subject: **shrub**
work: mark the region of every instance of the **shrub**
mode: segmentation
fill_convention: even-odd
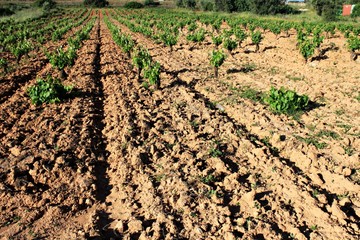
[[[214,68],[214,73],[216,78],[218,78],[218,71],[219,67],[223,64],[226,58],[226,55],[220,50],[218,51],[212,51],[210,58],[210,63]]]
[[[351,17],[360,17],[360,4],[356,4],[358,5],[354,5],[356,6],[354,7],[352,12]]]
[[[177,7],[192,8],[192,9],[196,7],[196,0],[177,0],[176,5]]]
[[[35,6],[38,7],[43,7],[45,9],[50,9],[54,7],[55,7],[56,3],[55,1],[51,0],[36,0],[34,3]]]
[[[9,16],[14,14],[15,12],[9,9],[10,8],[5,8],[1,7],[0,10],[0,16]]]
[[[38,79],[36,84],[28,88],[27,91],[32,103],[36,105],[39,105],[43,103],[58,103],[65,99],[67,94],[73,89],[73,86],[64,86],[58,79],[54,79],[50,76],[48,76],[46,80],[40,79]]]
[[[125,8],[132,9],[136,9],[143,8],[144,6],[144,5],[138,2],[131,1],[133,2],[129,2],[124,5]]]
[[[255,31],[251,33],[251,36],[252,44],[255,44],[256,46],[255,52],[259,52],[259,48],[260,48],[259,46],[263,38],[263,37],[260,31]]]
[[[133,64],[138,68],[138,77],[140,80],[140,75],[143,68],[151,64],[152,59],[149,53],[146,49],[139,47],[141,48],[138,48],[134,51],[134,55],[132,59]]]
[[[223,41],[223,37],[220,35],[216,36],[212,36],[212,41],[216,48],[218,48],[218,46],[220,46]]]
[[[234,0],[215,0],[215,10],[218,11],[233,12],[235,10],[234,5]]]
[[[145,6],[157,6],[161,4],[158,2],[153,1],[155,0],[145,0],[144,3]]]
[[[197,31],[196,31],[192,34],[187,35],[186,39],[189,41],[197,42],[201,42],[204,41],[205,37],[205,30],[202,28]]]
[[[250,11],[251,9],[252,0],[234,0],[234,11],[239,12],[241,12]]]
[[[336,21],[338,17],[337,16],[337,6],[332,4],[328,4],[323,7],[322,14],[323,20],[328,22],[331,21]]]
[[[285,10],[289,11],[290,6],[286,7],[285,5],[285,1],[281,0],[253,0],[252,9],[253,12],[257,14],[263,15],[270,14],[274,14],[283,13],[284,11]]]
[[[269,104],[270,108],[275,112],[280,113],[291,114],[295,114],[295,113],[303,110],[307,107],[309,100],[308,96],[304,95],[298,95],[295,91],[287,90],[285,90],[282,86],[280,89],[276,89],[273,87],[271,87],[270,91],[267,97],[264,98],[265,103]]]
[[[214,2],[210,0],[201,0],[200,3],[201,10],[206,11],[213,11],[214,9]]]
[[[84,0],[84,4],[85,6],[98,7],[98,8],[105,7],[109,5],[109,2],[106,0]]]
[[[177,41],[178,41],[178,37],[175,35],[168,32],[164,32],[164,33],[160,35],[161,40],[162,40],[165,45],[170,47],[170,51],[173,51],[173,46],[176,45]]]
[[[145,67],[144,72],[144,77],[149,80],[150,85],[155,85],[157,89],[158,88],[160,87],[160,70],[161,66],[159,62],[154,62],[149,65]]]
[[[183,4],[184,0],[177,0],[176,2],[176,6],[179,7],[184,7],[184,2]]]
[[[232,53],[232,52],[235,48],[236,50],[237,44],[238,43],[230,38],[225,38],[224,41],[223,46],[224,44],[224,48],[228,50],[231,55]]]
[[[185,7],[194,9],[196,6],[196,1],[194,0],[185,0],[183,1],[185,6]]]
[[[337,20],[338,10],[342,8],[341,7],[344,1],[340,0],[312,0],[311,3],[317,14],[317,15],[322,16],[325,21],[332,21]]]

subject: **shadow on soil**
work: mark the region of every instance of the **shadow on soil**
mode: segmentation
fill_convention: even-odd
[[[95,55],[93,64],[94,68],[94,73],[93,78],[96,86],[97,92],[91,94],[93,99],[95,112],[94,111],[93,124],[93,131],[91,135],[93,136],[91,144],[93,153],[96,155],[97,160],[94,164],[94,173],[96,177],[96,199],[101,203],[105,203],[106,197],[110,194],[112,187],[109,182],[109,178],[107,174],[107,169],[109,168],[108,157],[109,153],[106,149],[106,140],[102,132],[105,126],[104,119],[105,119],[104,108],[104,88],[101,79],[102,76],[100,70],[101,66],[100,43],[100,22],[98,22],[97,37],[98,41],[96,47]],[[100,231],[100,237],[95,239],[103,239],[120,238],[111,230],[107,228],[112,221],[106,212],[99,212],[98,215],[97,227]]]

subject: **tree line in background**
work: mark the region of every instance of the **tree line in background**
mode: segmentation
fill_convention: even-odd
[[[214,11],[237,12],[244,12],[249,11],[253,12],[257,14],[289,14],[298,13],[298,11],[289,6],[285,4],[285,0],[199,0],[201,1],[193,0],[177,0],[177,7],[194,8],[198,8],[205,11]]]
[[[299,11],[286,4],[286,0],[177,0],[177,6],[182,7],[195,9],[195,8],[207,11],[241,12],[253,12],[257,14],[263,15],[286,14],[294,14],[299,13]],[[353,11],[353,16],[360,16],[360,0],[310,0],[306,2],[311,6],[312,6],[318,15],[323,17],[327,21],[333,21],[341,14],[342,4],[358,4]]]
[[[205,11],[237,12],[251,12],[262,15],[289,14],[295,14],[300,13],[299,11],[286,4],[286,0],[176,0],[176,6],[181,7],[195,9],[199,9]],[[360,0],[308,0],[307,4],[315,10],[317,14],[322,17],[325,21],[336,21],[341,14],[343,4],[355,4],[351,17],[360,17]],[[145,0],[144,4],[140,3],[139,1],[129,2],[124,6],[127,8],[140,8],[144,6],[155,6],[159,5],[159,1],[149,0]],[[41,7],[45,10],[50,10],[56,6],[56,2],[53,0],[35,0],[34,6]],[[108,0],[83,0],[83,5],[91,7],[105,7],[109,5]],[[15,12],[8,8],[0,8],[0,16],[11,15]]]

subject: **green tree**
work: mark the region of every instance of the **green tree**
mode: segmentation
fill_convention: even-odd
[[[311,0],[311,4],[313,7],[317,14],[317,15],[322,16],[325,21],[333,21],[337,20],[337,15],[343,3],[345,3],[345,1],[343,0]]]
[[[241,12],[250,11],[251,9],[252,0],[234,0],[234,11],[239,12]]]
[[[232,12],[235,11],[234,2],[234,0],[215,0],[215,10],[218,11]]]
[[[34,5],[38,7],[51,8],[55,7],[56,3],[55,1],[51,0],[36,0],[34,3]]]
[[[252,11],[257,14],[263,15],[270,14],[274,14],[281,13],[285,6],[285,1],[283,0],[253,0],[252,3]]]
[[[351,17],[360,17],[360,3],[358,4],[356,4],[352,12]]]
[[[97,7],[102,8],[100,7],[105,7],[109,5],[109,2],[106,0],[84,0],[84,5],[86,6]]]

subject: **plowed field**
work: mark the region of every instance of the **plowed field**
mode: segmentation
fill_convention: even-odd
[[[89,39],[79,51],[75,65],[67,69],[68,76],[63,83],[76,85],[76,95],[62,103],[36,106],[32,105],[26,93],[27,87],[35,83],[37,77],[56,73],[39,49],[37,58],[21,64],[16,72],[5,75],[0,81],[0,238],[7,239],[360,239],[360,173],[359,150],[360,103],[355,98],[359,91],[359,60],[353,62],[346,53],[341,36],[330,39],[340,48],[336,51],[329,51],[326,58],[304,64],[296,48],[295,37],[277,38],[268,32],[259,53],[252,53],[254,46],[244,43],[245,51],[239,50],[227,58],[219,73],[219,79],[215,79],[207,57],[213,48],[208,40],[201,44],[189,44],[183,36],[172,51],[138,33],[134,33],[111,17],[111,21],[140,44],[148,49],[153,58],[162,64],[160,89],[144,88],[130,59],[115,43],[103,19],[103,13],[93,11],[98,17]],[[248,87],[267,92],[271,86],[290,88],[309,96],[311,100],[319,104],[295,121],[290,117],[273,113],[264,105],[241,97],[238,90]],[[315,136],[327,146],[320,149],[301,140],[309,136]],[[326,136],[329,130],[337,133],[336,137]],[[104,14],[111,16],[114,10],[105,10]]]

